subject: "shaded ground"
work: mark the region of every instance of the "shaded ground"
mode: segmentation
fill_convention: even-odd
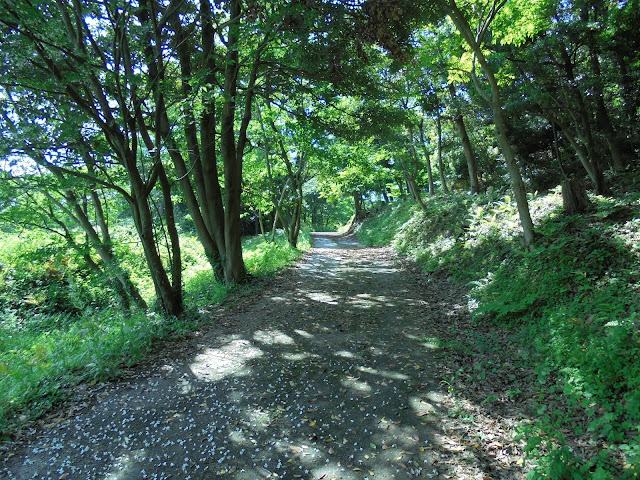
[[[461,392],[460,372],[470,365],[486,365],[479,358],[497,358],[497,352],[485,352],[474,356],[462,349],[447,349],[461,331],[468,331],[465,291],[442,278],[428,278],[402,268],[388,249],[364,249],[352,239],[330,234],[315,234],[313,251],[296,268],[272,281],[264,290],[214,313],[215,321],[188,340],[161,354],[168,357],[139,371],[125,382],[103,387],[94,398],[63,422],[46,424],[30,439],[9,446],[0,463],[0,479],[194,479],[221,478],[254,480],[259,478],[308,479],[383,479],[402,478],[523,479],[519,446],[511,443],[513,422],[523,419],[498,383],[493,388],[491,370],[482,384]]]

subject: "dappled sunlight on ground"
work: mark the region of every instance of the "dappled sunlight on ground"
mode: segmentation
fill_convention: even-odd
[[[266,345],[280,344],[287,345],[291,345],[295,344],[294,339],[288,335],[278,330],[266,331],[259,330],[253,334],[253,339],[259,343]]]
[[[466,426],[451,417],[452,402],[434,352],[438,353],[438,339],[425,339],[422,322],[425,312],[443,318],[449,315],[447,302],[420,297],[420,289],[379,250],[363,250],[355,241],[335,236],[317,236],[315,253],[265,295],[223,315],[229,327],[213,327],[186,345],[180,356],[169,353],[164,365],[130,382],[114,386],[90,411],[44,434],[0,468],[3,478],[100,479],[138,478],[143,479],[248,479],[382,480],[413,478],[519,478],[511,465],[494,462],[486,453],[480,455],[461,439]]]
[[[248,375],[252,372],[246,363],[250,360],[263,355],[263,352],[249,341],[241,338],[237,338],[227,343],[223,346],[219,348],[208,348],[196,356],[194,360],[189,366],[192,373],[196,378],[214,382],[231,376]]]

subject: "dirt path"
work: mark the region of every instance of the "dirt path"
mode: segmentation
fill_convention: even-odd
[[[509,445],[504,429],[510,421],[457,397],[450,379],[456,368],[455,359],[442,350],[435,336],[464,327],[466,299],[462,290],[444,280],[427,281],[418,275],[401,269],[389,250],[363,248],[352,239],[326,234],[314,236],[314,249],[296,268],[272,281],[265,290],[217,313],[215,323],[166,356],[172,357],[124,382],[107,387],[86,411],[56,425],[47,426],[25,445],[15,445],[0,463],[0,479],[197,479],[220,478],[256,480],[261,478],[348,479],[436,478],[481,479],[521,479],[517,447]],[[476,418],[461,415],[463,405],[476,412]]]

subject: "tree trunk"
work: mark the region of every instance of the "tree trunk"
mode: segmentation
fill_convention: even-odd
[[[266,132],[259,102],[256,102],[256,111],[261,127],[264,146],[265,160],[267,168],[267,175],[270,185],[270,189],[272,193],[272,201],[275,211],[275,215],[272,232],[272,241],[275,241],[276,222],[280,220],[287,239],[290,244],[292,240],[292,226],[282,208],[282,204],[289,184],[294,176],[288,175],[286,182],[283,186],[279,198],[276,193],[277,186],[273,177],[270,156],[270,142]],[[280,138],[279,145],[281,150],[280,154],[288,168],[288,172],[292,169],[288,162],[288,155]],[[276,135],[280,135],[275,125],[272,121],[271,124],[272,129]]]
[[[147,135],[146,128],[136,129],[141,122],[141,104],[148,99],[145,91],[143,100],[139,95],[138,84],[130,81],[134,74],[126,31],[121,31],[116,48],[117,58],[108,61],[98,42],[92,41],[89,47],[84,34],[89,31],[79,2],[73,2],[75,7],[68,11],[66,2],[59,2],[60,12],[65,18],[66,35],[70,42],[59,50],[65,54],[63,61],[49,56],[49,43],[32,37],[35,51],[54,81],[58,82],[65,96],[87,114],[89,118],[99,126],[114,154],[127,173],[131,190],[131,194],[116,186],[112,186],[126,198],[131,208],[138,234],[144,250],[148,268],[153,281],[160,310],[169,315],[180,315],[183,310],[181,292],[174,292],[155,243],[153,219],[149,199],[158,172],[162,165],[154,165],[148,183],[144,181],[137,160],[139,138]],[[94,63],[89,65],[91,57],[99,62],[117,62],[120,66],[115,73],[117,81],[124,82],[125,87],[109,92],[101,80],[101,69]],[[83,73],[82,81],[71,84],[63,72],[73,68]],[[149,14],[147,2],[141,2],[141,8],[135,10],[144,25]],[[151,78],[152,82],[159,78]]]
[[[449,190],[447,186],[444,171],[442,156],[442,138],[441,117],[439,109],[437,115],[437,124],[438,146],[438,158],[439,172],[442,185],[444,193],[449,193]]]
[[[623,171],[626,167],[626,161],[622,146],[620,144],[618,135],[613,126],[611,120],[604,102],[604,94],[601,77],[600,63],[596,53],[590,48],[590,64],[595,77],[594,87],[596,100],[596,120],[598,125],[604,136],[611,155],[612,165],[616,171]]]
[[[630,71],[634,68],[630,65],[631,61],[629,58],[625,58],[625,54],[619,48],[614,51],[616,61],[620,69],[620,79],[621,95],[624,100],[624,105],[623,109],[624,113],[623,120],[623,124],[631,126],[637,124],[638,120],[638,115],[640,111],[640,95],[636,95],[636,87],[634,78]],[[640,138],[636,135],[627,135],[630,137],[627,141],[629,146],[628,149],[632,151],[636,148],[640,148]]]
[[[143,249],[151,277],[153,281],[158,303],[161,311],[170,316],[179,316],[183,311],[183,304],[180,292],[175,291],[169,279],[158,251],[154,233],[152,216],[144,186],[135,178],[131,181],[133,189],[133,200],[131,205],[134,221]]]
[[[419,162],[415,146],[413,129],[412,125],[409,125],[410,151],[412,162],[412,168],[410,169],[405,168],[406,173],[405,174],[407,184],[415,200],[423,211],[427,208],[423,201],[420,194],[420,190],[417,184],[416,180],[419,170]],[[430,163],[428,157],[427,160],[428,169],[430,169]],[[430,180],[430,189],[432,185]],[[429,172],[429,176],[431,179],[431,175]]]
[[[387,191],[386,186],[383,186],[381,190],[382,196],[385,203],[389,203],[390,200]]]
[[[491,92],[491,106],[494,116],[494,123],[497,139],[500,144],[510,178],[512,188],[516,202],[523,234],[525,247],[530,250],[534,248],[535,232],[530,213],[527,196],[523,180],[511,145],[506,132],[506,121],[499,87],[492,69],[484,54],[480,45],[476,40],[463,13],[458,8],[454,0],[449,0],[448,6],[451,18],[475,56],[478,60],[483,71],[489,83]]]
[[[400,194],[400,198],[403,200],[406,200],[407,196],[405,188],[406,182],[407,181],[401,181],[403,180],[397,178],[396,180]]]
[[[107,278],[108,278],[120,300],[122,307],[126,309],[130,308],[132,301],[136,308],[145,310],[148,306],[127,273],[120,265],[111,248],[110,237],[107,224],[104,218],[101,203],[96,191],[91,192],[93,200],[100,206],[100,213],[96,212],[97,217],[102,216],[102,220],[97,220],[101,227],[102,239],[95,230],[87,214],[79,204],[76,195],[73,191],[69,190],[64,194],[69,208],[64,207],[61,203],[56,202],[67,215],[85,232],[86,244],[85,250],[75,242],[65,223],[55,217],[51,211],[51,219],[64,230],[64,236],[68,244],[77,251],[82,253],[84,259],[91,269]],[[104,268],[97,264],[87,252],[89,248],[95,249],[102,262]]]
[[[353,191],[352,194],[354,202],[354,220],[357,221],[363,220],[365,216],[365,212],[363,207],[362,196],[358,191]]]
[[[291,184],[292,191],[295,198],[293,210],[291,214],[291,220],[287,222],[286,215],[282,212],[281,205],[278,201],[277,208],[287,236],[289,244],[292,248],[297,248],[297,243],[301,225],[303,201],[303,195],[302,191],[304,170],[306,166],[306,155],[299,152],[297,166],[296,164],[295,169],[283,140],[283,137],[278,130],[273,119],[270,122],[271,129],[276,137],[276,143],[279,148],[279,154],[286,168],[287,174],[287,182]],[[265,146],[265,155],[267,162],[267,171],[270,182],[273,184],[271,169],[268,152],[268,141],[262,120],[262,116],[258,104],[257,109],[257,113],[263,126],[263,135]]]
[[[424,155],[427,168],[428,182],[428,187],[429,195],[434,195],[435,191],[434,186],[432,169],[430,157],[429,153],[426,146],[426,139],[424,131],[424,119],[422,119],[419,125],[420,138],[421,142],[421,146]]]
[[[567,125],[557,118],[553,117],[549,119],[551,123],[557,125],[561,130],[575,151],[578,158],[586,172],[598,191],[598,182],[596,172],[588,158],[588,154],[572,133]]]
[[[589,52],[589,61],[594,79],[593,86],[596,104],[596,121],[600,129],[604,136],[611,155],[611,159],[613,168],[618,171],[624,170],[626,166],[626,161],[618,137],[618,135],[614,128],[604,102],[604,92],[599,57],[599,49],[594,34],[594,30],[588,27],[587,31],[586,40]],[[582,21],[586,23],[590,22],[589,15],[591,4],[588,7],[584,6],[581,15]],[[598,21],[598,11],[602,6],[602,1],[597,1],[593,3],[594,13],[594,21]]]
[[[419,188],[414,178],[407,177],[406,181],[410,191],[411,191],[413,197],[416,202],[423,211],[426,210],[426,206],[424,202],[421,197],[420,193]]]
[[[203,213],[207,224],[215,241],[219,253],[220,263],[217,269],[217,277],[224,277],[224,269],[226,254],[224,205],[220,183],[218,176],[218,164],[216,142],[216,98],[210,95],[204,103],[199,123],[200,135],[200,161],[192,165],[201,202],[204,206]],[[202,26],[202,62],[205,73],[205,84],[211,88],[217,84],[216,72],[218,68],[215,59],[215,31],[212,21],[213,16],[210,7],[210,0],[200,0],[200,15]],[[201,163],[201,173],[199,168]]]
[[[182,280],[182,265],[180,243],[179,236],[175,221],[174,210],[171,195],[171,187],[165,172],[163,168],[159,175],[159,181],[163,197],[166,224],[166,229],[169,235],[169,261],[171,273],[171,280],[173,295],[178,303],[177,307],[181,312],[183,309]]]
[[[197,131],[197,125],[194,113],[189,107],[185,109],[184,131],[190,164],[188,169],[169,128],[169,119],[163,100],[156,108],[163,107],[160,112],[163,117],[163,122],[166,127],[162,133],[178,175],[178,182],[182,191],[194,224],[198,238],[203,247],[216,279],[220,281],[224,280],[224,267],[221,254],[226,251],[224,241],[224,221],[221,192],[217,175],[215,147],[215,105],[213,101],[206,102],[200,116],[201,136],[199,141]],[[190,80],[192,75],[191,50],[189,40],[180,23],[176,13],[169,19],[176,33],[176,49],[179,59],[182,78],[182,93],[185,103],[193,97]],[[208,49],[206,33],[210,33],[210,19],[203,18],[203,47]],[[207,71],[205,83],[215,82],[214,71]],[[203,60],[204,65],[209,69],[216,68],[209,60]],[[203,0],[201,16],[207,8],[207,2]],[[192,174],[194,183],[190,182]]]
[[[298,199],[295,206],[291,223],[289,238],[289,244],[292,248],[296,249],[301,226],[302,205],[299,199]]]
[[[208,226],[205,218],[211,218],[210,214],[207,215],[209,208],[204,208],[207,204],[206,199],[200,200],[197,198],[192,184],[189,177],[189,172],[182,156],[172,138],[169,138],[171,133],[167,132],[166,142],[178,176],[178,182],[186,203],[194,225],[199,241],[202,245],[206,256],[217,280],[223,280],[223,275],[221,264],[220,251],[212,233],[213,228],[210,221]],[[199,150],[197,147],[197,137],[195,129],[186,128],[186,132],[188,147],[192,155],[199,157]],[[199,158],[192,160],[191,164],[200,163]]]
[[[258,219],[259,223],[260,233],[266,241],[267,238],[266,233],[264,226],[264,222],[263,215],[261,209],[258,209]]]
[[[582,134],[575,134],[582,140],[584,147],[582,150],[575,147],[579,144],[569,138],[567,126],[563,127],[560,123],[559,118],[556,122],[565,133],[586,169],[589,164],[590,176],[595,185],[596,193],[603,195],[608,192],[608,188],[605,182],[601,160],[596,154],[589,114],[581,91],[578,87],[573,64],[571,58],[565,49],[561,49],[564,70],[570,85],[570,92],[572,93],[578,112],[578,117],[575,122],[580,125],[582,129]],[[579,132],[580,126],[575,129]],[[568,108],[574,108],[573,105]]]
[[[297,244],[301,227],[303,204],[302,182],[301,178],[304,166],[304,159],[301,159],[298,171],[296,175],[297,194],[296,202],[292,219],[290,233],[290,238],[289,243],[292,248],[297,249]]]
[[[580,178],[565,178],[562,182],[561,186],[562,190],[563,212],[567,215],[572,215],[581,214],[589,210],[593,206],[587,196],[584,181]]]
[[[136,307],[144,310],[148,306],[140,294],[138,289],[131,280],[128,273],[123,269],[113,253],[111,242],[111,238],[102,202],[99,197],[98,192],[92,189],[90,193],[94,207],[95,215],[103,238],[99,239],[88,218],[86,216],[79,222],[96,249],[101,259],[107,267],[107,271],[116,278],[114,282],[120,285],[121,292],[128,296]],[[91,233],[95,234],[92,238]]]
[[[473,151],[464,120],[459,108],[456,108],[456,112],[453,120],[459,135],[463,147],[463,151],[465,156],[468,169],[471,193],[475,194],[480,193],[480,186],[478,176],[478,168],[477,159]],[[449,90],[452,101],[456,102],[456,97],[455,88],[452,83],[448,85]]]
[[[242,253],[240,216],[241,212],[242,150],[236,145],[235,128],[236,101],[239,66],[238,43],[239,25],[236,23],[241,13],[240,0],[232,0],[230,6],[230,18],[234,20],[229,29],[227,44],[227,53],[225,61],[224,84],[225,100],[223,106],[221,129],[221,150],[224,167],[225,191],[225,245],[226,249],[224,261],[225,267],[225,281],[228,285],[243,283],[246,279],[246,271],[243,260]]]

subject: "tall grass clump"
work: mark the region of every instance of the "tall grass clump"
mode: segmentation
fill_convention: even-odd
[[[110,308],[93,311],[89,309],[76,317],[66,314],[39,314],[29,321],[25,321],[12,312],[2,314],[0,325],[0,432],[5,432],[19,420],[25,421],[36,417],[47,411],[57,402],[67,397],[72,387],[81,382],[93,383],[115,376],[120,368],[131,365],[142,357],[154,339],[163,336],[163,321],[160,317],[142,312],[132,313]]]
[[[311,244],[311,239],[308,231],[304,228],[299,236],[297,249],[291,248],[288,244],[286,237],[282,231],[278,231],[273,241],[262,236],[246,237],[243,242],[243,255],[247,271],[254,276],[265,276],[272,275],[289,265],[300,257],[302,253],[310,248]]]

